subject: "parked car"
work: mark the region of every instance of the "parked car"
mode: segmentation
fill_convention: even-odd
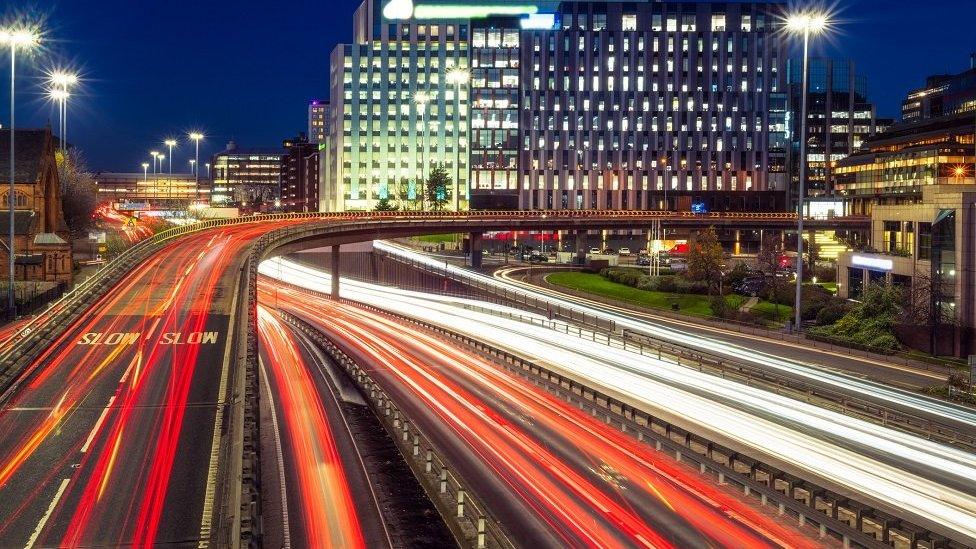
[[[548,256],[537,252],[535,252],[529,255],[529,262],[536,263],[548,262],[549,260]]]
[[[597,255],[601,254],[601,250],[600,249],[596,247],[592,247],[589,251],[590,254]]]
[[[616,254],[616,250],[612,249],[614,248],[606,248],[601,252],[605,255],[614,255]]]
[[[628,256],[632,253],[628,247],[621,247],[619,250],[618,254],[624,256]]]
[[[651,260],[649,256],[645,255],[642,255],[637,258],[636,265],[641,266],[650,266],[651,262]]]

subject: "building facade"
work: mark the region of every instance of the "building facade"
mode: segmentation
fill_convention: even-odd
[[[878,119],[874,105],[869,102],[866,77],[856,73],[853,61],[825,58],[811,58],[809,62],[807,127],[807,170],[806,189],[808,198],[833,194],[834,188],[832,169],[836,162],[859,150],[868,138],[888,128],[893,122],[888,119]],[[800,165],[800,116],[802,100],[802,59],[791,59],[788,63],[790,101],[791,173],[794,188],[798,188]]]
[[[50,128],[16,130],[16,155],[13,202],[15,281],[43,281],[71,284],[73,277],[72,251],[69,231],[64,219],[61,200],[61,188],[55,151],[57,138],[53,137]],[[9,260],[9,237],[10,215],[8,208],[10,196],[6,181],[0,190],[0,224],[4,229],[0,234],[0,261],[6,266]],[[10,133],[4,130],[0,135],[0,173],[9,175]],[[8,270],[4,267],[0,279],[9,280]]]
[[[104,172],[95,175],[98,202],[111,202],[117,205],[119,209],[184,209],[192,202],[209,202],[210,182],[202,178],[198,189],[195,174],[163,173],[155,174],[142,172],[134,173]]]
[[[911,91],[902,103],[902,119],[906,122],[916,122],[946,116],[965,113],[976,113],[976,53],[970,55],[970,69],[954,75],[936,75],[928,77],[924,87]]]
[[[217,206],[240,206],[245,208],[271,204],[279,198],[282,161],[285,151],[279,148],[239,148],[232,140],[224,151],[215,154],[211,161],[211,204]]]
[[[381,200],[403,209],[425,208],[423,185],[434,165],[443,166],[454,180],[459,173],[461,198],[466,205],[467,151],[461,151],[467,131],[467,92],[464,85],[459,96],[455,86],[447,82],[447,72],[453,69],[466,70],[468,66],[468,25],[460,20],[440,20],[433,22],[383,20],[379,0],[366,0],[356,12],[354,26],[355,44],[339,44],[331,54],[331,89],[327,169],[320,199],[325,210],[332,211],[373,209]]]
[[[775,28],[783,5],[764,3],[592,2],[536,2],[533,15],[492,15],[459,21],[421,18],[433,14],[449,18],[452,10],[417,12],[408,20],[386,20],[369,1],[357,13],[357,35],[380,39],[336,49],[332,61],[332,91],[334,124],[335,174],[328,173],[340,195],[361,198],[330,201],[330,207],[366,208],[362,187],[389,188],[390,166],[372,161],[369,146],[383,148],[386,130],[409,146],[380,151],[400,158],[398,169],[411,197],[410,179],[421,179],[415,158],[423,152],[449,166],[450,146],[458,140],[462,159],[470,158],[470,207],[479,209],[520,208],[690,209],[694,202],[709,210],[774,210],[787,208],[785,37]],[[460,135],[451,135],[451,87],[443,85],[445,66],[470,66],[470,131],[462,124],[467,108],[462,91]],[[423,114],[407,103],[417,90],[447,99]],[[434,120],[436,151],[420,145],[428,132],[409,132],[426,114]],[[439,46],[451,53],[430,64],[435,29]],[[399,94],[400,108],[388,105],[387,81]],[[416,56],[418,64],[403,68],[404,54],[390,56],[395,49]]]
[[[914,203],[921,201],[924,188],[935,185],[959,185],[971,180],[976,156],[974,148],[974,124],[973,113],[963,113],[950,116],[897,124],[867,141],[864,150],[838,161],[833,170],[836,194],[851,199],[851,213],[868,214],[875,205]]]
[[[308,106],[308,125],[307,134],[309,142],[317,144],[325,142],[327,131],[326,123],[329,105],[327,101],[317,100],[311,100]]]
[[[283,147],[286,152],[282,158],[280,202],[282,210],[290,212],[301,212],[318,211],[319,205],[319,145],[311,142],[303,132],[293,138],[283,141]]]

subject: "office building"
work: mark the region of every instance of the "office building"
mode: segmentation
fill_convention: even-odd
[[[283,141],[283,146],[286,152],[282,159],[281,170],[281,192],[280,197],[281,207],[284,211],[295,212],[318,211],[319,203],[319,145],[311,142],[303,132],[293,138]]]
[[[911,91],[902,103],[902,118],[904,122],[914,122],[969,112],[976,117],[976,52],[970,55],[970,69],[954,75],[936,75],[928,77],[924,87]]]
[[[232,140],[225,150],[215,154],[211,161],[212,186],[211,203],[216,206],[225,206],[258,207],[273,203],[279,196],[282,158],[286,152],[282,148],[239,148]]]
[[[332,53],[329,134],[326,175],[320,199],[325,210],[372,210],[382,199],[401,209],[420,209],[426,206],[422,182],[427,179],[432,165],[442,165],[454,179],[458,173],[463,207],[467,204],[467,151],[463,150],[467,127],[467,90],[461,85],[461,95],[447,79],[448,70],[468,68],[468,26],[460,20],[416,21],[383,21],[380,0],[366,0],[354,16],[354,44],[339,44]],[[453,198],[446,203],[453,208]]]
[[[857,214],[869,214],[875,205],[914,203],[921,201],[924,188],[934,185],[960,185],[971,181],[976,154],[974,150],[974,120],[971,112],[894,125],[885,132],[867,140],[863,150],[838,161],[833,170],[836,194],[850,199],[850,212]]]
[[[329,105],[327,101],[317,100],[311,100],[308,106],[308,129],[307,131],[308,141],[316,144],[325,142],[327,131],[326,122]]]
[[[834,191],[832,168],[836,162],[859,150],[868,138],[891,125],[891,120],[877,118],[874,105],[869,102],[866,77],[856,73],[853,61],[824,58],[810,58],[809,63],[807,131],[807,170],[806,189],[808,197],[831,195]],[[790,102],[791,170],[792,188],[798,189],[800,166],[800,117],[802,98],[802,59],[791,59],[788,63]]]

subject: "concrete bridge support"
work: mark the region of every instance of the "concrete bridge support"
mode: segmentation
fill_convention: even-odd
[[[574,232],[575,242],[576,264],[581,265],[585,264],[587,248],[586,243],[586,230],[577,230]]]
[[[335,300],[339,300],[340,290],[340,245],[332,245],[331,250],[331,298]]]
[[[482,268],[483,249],[483,245],[482,241],[483,233],[479,232],[470,232],[470,266],[473,268]]]

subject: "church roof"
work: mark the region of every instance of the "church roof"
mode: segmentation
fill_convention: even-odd
[[[34,245],[63,245],[68,243],[55,233],[40,233],[35,236],[34,241]]]
[[[15,131],[15,153],[16,157],[15,170],[15,183],[33,183],[37,180],[42,158],[45,152],[47,129],[21,129]],[[10,131],[5,129],[0,132],[0,182],[9,183],[10,164],[9,160],[10,148]]]

